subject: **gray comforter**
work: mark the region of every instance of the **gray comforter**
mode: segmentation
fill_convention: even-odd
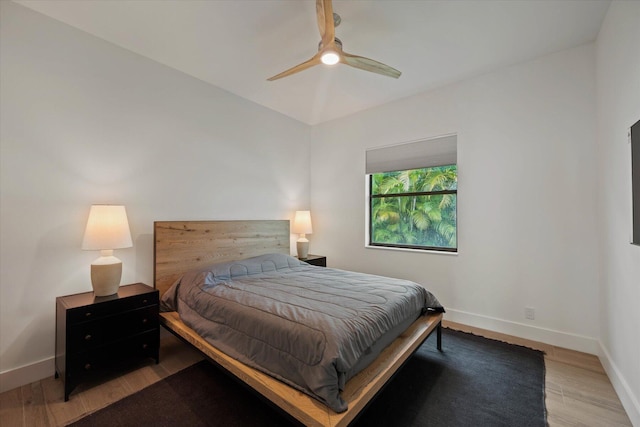
[[[183,322],[220,350],[246,364],[264,372],[318,399],[337,412],[346,411],[347,405],[340,395],[346,381],[374,359],[378,353],[423,313],[430,311],[444,311],[437,299],[421,286],[409,281],[313,266],[286,255],[272,254],[245,260],[216,265],[205,270],[184,274],[163,297],[163,310],[177,310]]]

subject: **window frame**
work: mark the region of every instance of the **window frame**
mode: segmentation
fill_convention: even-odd
[[[366,247],[381,248],[404,249],[427,252],[451,253],[458,254],[458,231],[457,212],[458,202],[457,197],[458,189],[457,185],[455,190],[443,190],[385,194],[373,194],[373,175],[376,173],[369,173],[367,176],[367,201],[368,205],[367,214],[368,241]],[[447,194],[455,194],[456,198],[456,244],[455,248],[447,247],[429,246],[391,243],[378,243],[373,241],[373,228],[372,224],[373,216],[373,200],[377,198],[410,197],[421,196],[444,195]],[[400,172],[413,169],[405,169],[397,171],[389,171],[392,172]],[[457,175],[457,162],[456,165],[456,177]]]

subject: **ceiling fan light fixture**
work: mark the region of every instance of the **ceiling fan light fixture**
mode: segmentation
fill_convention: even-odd
[[[328,50],[321,55],[321,60],[323,64],[330,65],[334,65],[338,63],[340,59],[339,55],[334,51],[332,50]]]

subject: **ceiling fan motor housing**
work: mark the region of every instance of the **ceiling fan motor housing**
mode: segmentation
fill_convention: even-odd
[[[336,37],[335,36],[334,41],[336,46],[338,50],[342,51],[343,47],[343,45],[340,39]],[[324,47],[321,40],[318,45],[318,51],[321,51]]]

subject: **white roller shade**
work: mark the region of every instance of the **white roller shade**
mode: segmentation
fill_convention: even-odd
[[[366,151],[366,174],[432,167],[439,166],[457,164],[457,135],[448,136],[430,139],[373,149]]]

